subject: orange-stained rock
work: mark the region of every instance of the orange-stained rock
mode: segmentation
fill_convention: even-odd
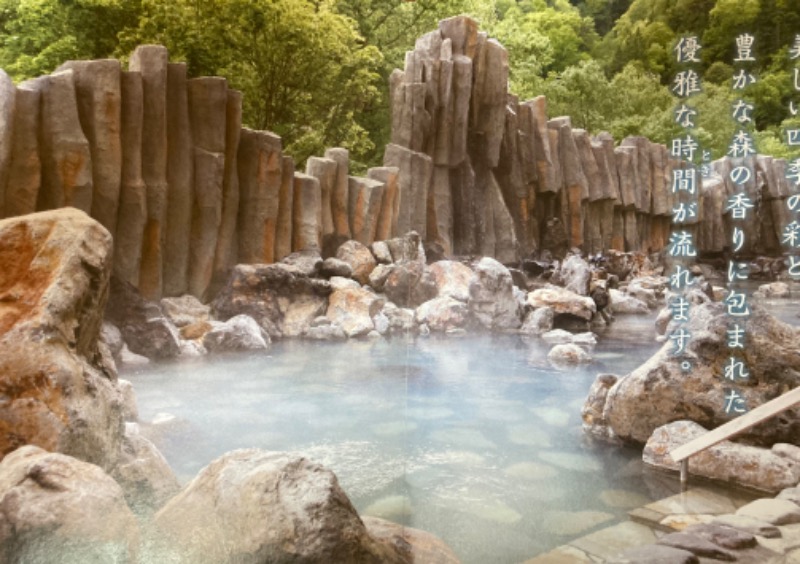
[[[376,517],[364,516],[362,520],[370,535],[377,540],[396,546],[403,552],[408,552],[410,562],[414,562],[434,564],[459,564],[460,561],[451,548],[440,539],[431,533],[401,525]]]
[[[115,462],[122,434],[121,402],[113,367],[97,344],[107,297],[111,263],[112,239],[107,230],[82,212],[71,207],[0,221],[0,340],[0,393],[5,399],[0,408],[0,456],[24,444],[35,444],[49,450],[56,450],[108,468]]]

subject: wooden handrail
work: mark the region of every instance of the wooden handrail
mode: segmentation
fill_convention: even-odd
[[[800,402],[800,385],[792,390],[756,408],[751,411],[716,428],[703,435],[692,440],[674,449],[669,453],[674,462],[680,462],[716,444],[748,429],[757,424],[776,415],[781,412],[792,407]]]

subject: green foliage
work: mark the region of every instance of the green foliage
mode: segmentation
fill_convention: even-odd
[[[138,29],[123,35],[119,53],[128,53],[139,43],[156,42],[167,46],[173,58],[186,61],[191,75],[218,75],[228,77],[231,86],[244,92],[244,122],[254,128],[271,130],[282,136],[287,151],[301,162],[313,154],[319,154],[328,146],[344,146],[352,151],[356,159],[374,148],[366,129],[356,118],[377,94],[381,53],[373,46],[365,46],[352,20],[334,11],[330,2],[314,2],[307,0],[173,0],[144,0]]]
[[[129,22],[136,22],[139,7],[137,0],[0,0],[0,66],[16,81],[48,73],[68,59],[107,58],[116,48],[116,34]]]

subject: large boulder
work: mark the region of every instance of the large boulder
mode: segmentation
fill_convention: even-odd
[[[65,453],[108,469],[116,462],[123,430],[121,400],[112,359],[105,346],[98,346],[111,269],[112,240],[107,230],[83,213],[71,207],[0,221],[0,387],[0,457],[25,444],[34,444],[47,450]]]
[[[726,306],[722,303],[707,302],[692,306],[689,313],[690,320],[683,325],[691,337],[686,345],[685,358],[674,355],[675,343],[670,340],[644,364],[626,376],[619,378],[608,390],[602,408],[602,415],[590,430],[599,436],[615,437],[644,445],[656,428],[676,420],[691,420],[710,430],[728,421],[735,415],[725,412],[726,395],[733,389],[743,398],[747,409],[753,409],[800,384],[800,329],[783,323],[751,303],[751,316],[735,318],[745,330],[747,345],[743,359],[750,376],[746,379],[736,378],[735,382],[725,378],[725,368],[731,358],[727,332],[732,318],[726,314]],[[800,444],[800,406],[784,412],[780,417],[771,419],[748,430],[741,437],[747,441],[765,446],[780,442]],[[692,369],[684,370],[681,363],[688,360]]]
[[[139,535],[136,519],[126,503],[122,488],[99,467],[62,454],[47,452],[35,446],[27,445],[6,456],[0,464],[0,562],[56,562],[68,564],[82,564],[88,562],[135,562]]]
[[[223,323],[218,323],[203,336],[203,345],[209,352],[219,352],[267,349],[271,341],[269,335],[265,333],[254,319],[244,314],[240,314],[231,318]]]
[[[557,280],[568,290],[579,295],[586,296],[589,294],[589,288],[592,277],[592,269],[588,262],[578,255],[573,254],[564,259],[555,275]]]
[[[550,307],[555,315],[562,315],[567,314],[587,321],[591,320],[596,311],[596,305],[592,299],[588,297],[582,296],[566,289],[554,286],[548,286],[546,287],[537,289],[529,293],[527,300],[529,305],[534,308]]]
[[[511,275],[508,269],[496,260],[485,256],[475,265],[474,274],[469,287],[469,307],[472,314],[480,325],[487,329],[501,331],[512,331],[518,329],[522,323],[517,300],[514,293],[514,287]]]
[[[153,359],[165,359],[177,357],[180,353],[180,339],[178,330],[166,315],[159,303],[146,300],[133,285],[113,276],[110,286],[111,290],[105,317],[120,329],[124,340],[131,352]]]
[[[372,318],[381,311],[384,301],[366,288],[342,288],[334,291],[330,297],[326,315],[330,321],[341,328],[348,337],[355,337],[365,335],[375,328]]]
[[[647,303],[625,292],[613,288],[609,290],[610,302],[610,308],[613,313],[622,314],[646,314],[650,312],[650,308],[648,307]]]
[[[466,325],[469,315],[469,311],[466,304],[449,296],[445,295],[428,301],[418,307],[415,314],[418,323],[427,325],[430,330],[444,332],[462,328]]]
[[[389,266],[390,270],[383,284],[383,290],[389,300],[401,307],[415,307],[437,296],[436,285],[431,271],[423,262],[415,261],[406,261]]]
[[[448,296],[459,301],[466,302],[469,300],[469,288],[473,275],[473,271],[467,266],[457,261],[444,260],[433,263],[429,268],[434,280],[438,297]]]
[[[336,253],[336,258],[348,264],[352,270],[352,277],[361,284],[368,284],[371,271],[377,266],[377,261],[368,247],[353,239],[342,244],[338,249]]]
[[[164,541],[165,550],[174,549],[180,554],[179,562],[204,563],[234,562],[359,563],[390,563],[407,561],[396,548],[372,538],[332,472],[317,464],[295,455],[249,449],[230,452],[212,462],[155,516],[155,524]]]
[[[328,281],[309,277],[295,266],[280,263],[267,265],[236,265],[228,282],[212,303],[212,310],[218,319],[226,320],[240,314],[250,315],[271,337],[292,336],[300,336],[307,330],[313,320],[324,313],[327,307],[327,297],[331,292],[331,286]]]
[[[162,310],[175,326],[180,328],[186,326],[199,322],[208,321],[210,317],[210,307],[200,302],[197,298],[189,294],[179,297],[175,297],[163,298],[160,303]]]
[[[768,449],[740,444],[725,440],[691,457],[689,465],[690,473],[708,478],[766,491],[774,494],[785,488],[791,487],[800,482],[800,464],[792,458],[781,455],[780,448]],[[646,464],[677,471],[680,465],[672,460],[669,454],[672,450],[708,432],[698,424],[691,421],[681,420],[664,425],[655,430],[646,443],[643,453],[643,459]]]
[[[152,443],[140,433],[139,425],[135,423],[126,423],[121,455],[119,462],[111,474],[114,479],[123,489],[127,503],[136,513],[149,514],[163,505],[181,489],[177,478],[164,457]]]
[[[402,552],[408,554],[407,558],[410,562],[444,564],[457,564],[461,562],[450,547],[445,544],[442,540],[430,533],[395,523],[376,517],[367,516],[361,518],[370,534],[375,538],[395,546]]]

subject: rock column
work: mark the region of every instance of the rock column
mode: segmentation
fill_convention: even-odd
[[[168,53],[165,47],[153,45],[145,45],[137,48],[131,56],[129,67],[132,71],[140,72],[142,77],[143,104],[142,175],[147,188],[147,220],[143,237],[139,289],[143,296],[155,301],[161,297],[163,286],[162,270],[163,260],[163,241],[166,231],[166,220],[168,189],[167,180],[167,127],[166,114]]]

